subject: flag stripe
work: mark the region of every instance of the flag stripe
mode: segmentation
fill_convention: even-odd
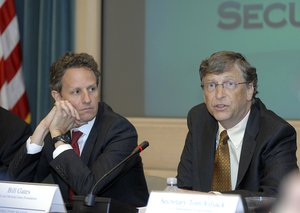
[[[20,69],[16,74],[15,76],[10,83],[5,83],[1,88],[0,94],[2,98],[3,97],[4,97],[2,101],[1,99],[1,104],[3,104],[10,109],[16,104],[18,100],[22,95],[25,91],[25,87],[23,82],[22,73]]]
[[[9,25],[0,37],[2,45],[2,48],[4,59],[7,59],[10,54],[13,50],[19,41],[20,40],[18,30],[18,25],[16,17],[10,22],[10,24]]]
[[[0,55],[0,91],[3,84],[4,84],[6,80],[4,79],[6,78],[5,75],[4,62],[5,64],[4,60],[1,55]],[[0,46],[0,54],[1,54],[1,44]]]
[[[31,118],[30,114],[28,101],[22,74],[22,66],[21,51],[20,38],[18,28],[18,21],[15,12],[14,4],[14,0],[0,0],[0,105],[16,114],[27,122],[30,123]]]
[[[28,115],[28,110],[22,106],[27,105],[28,105],[28,103],[27,94],[24,92],[21,97],[20,97],[18,101],[12,109],[11,107],[11,111],[15,113],[16,114],[18,114],[21,118],[25,120]]]
[[[17,43],[16,47],[15,48],[11,53],[7,59],[7,60],[4,61],[4,65],[6,70],[6,79],[8,82],[9,83],[14,77],[18,71],[21,67],[21,50],[20,43]]]
[[[7,85],[5,81],[3,85],[1,85],[0,96],[0,105],[4,108],[9,110],[10,109],[9,107],[9,103],[7,93],[8,93],[7,90]]]
[[[0,20],[0,34],[2,34],[5,29],[9,24],[11,21],[15,16],[14,8],[14,4],[13,0],[5,0],[3,4],[0,9],[0,14],[2,14]]]

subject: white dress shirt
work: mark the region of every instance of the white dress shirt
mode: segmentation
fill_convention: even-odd
[[[247,123],[249,117],[250,111],[249,111],[245,117],[236,125],[233,127],[229,129],[227,129],[227,131],[229,138],[228,142],[230,155],[230,159],[231,177],[231,182],[232,190],[234,190],[236,186],[238,171],[240,158],[243,139]],[[219,127],[218,133],[217,142],[216,146],[218,146],[220,134],[223,130],[225,130],[220,123],[218,123]]]

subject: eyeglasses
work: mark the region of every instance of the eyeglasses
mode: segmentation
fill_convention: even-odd
[[[237,83],[234,81],[226,81],[224,82],[219,84],[215,82],[205,82],[201,84],[201,87],[205,90],[209,92],[215,91],[214,90],[218,87],[216,86],[222,85],[222,87],[229,90],[233,90],[240,84],[245,84],[248,82],[243,82]]]

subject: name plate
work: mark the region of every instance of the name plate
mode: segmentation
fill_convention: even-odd
[[[205,212],[214,213],[243,213],[244,211],[242,201],[239,195],[216,195],[204,193],[199,194],[195,193],[159,192],[151,192],[146,210],[146,213],[155,213],[159,212],[170,213],[186,213],[184,212],[193,213]]]
[[[66,212],[66,210],[59,187],[55,184],[41,184],[18,182],[8,182],[0,181],[0,212]]]

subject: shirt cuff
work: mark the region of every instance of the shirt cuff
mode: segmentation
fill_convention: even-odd
[[[27,154],[36,154],[40,152],[41,152],[41,151],[43,147],[44,143],[42,145],[38,145],[34,143],[31,143],[31,137],[29,137],[26,142]]]
[[[73,149],[71,145],[69,144],[64,144],[59,146],[54,150],[53,155],[53,159],[55,159],[58,155],[67,150],[72,149]]]

